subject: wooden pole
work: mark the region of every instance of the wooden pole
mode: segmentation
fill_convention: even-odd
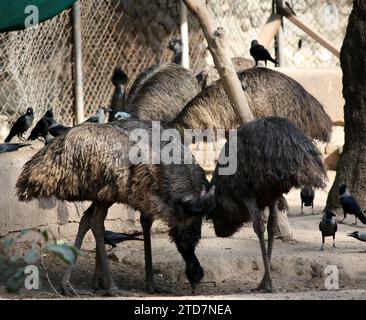
[[[340,52],[339,48],[338,48],[328,40],[325,38],[320,34],[308,26],[303,22],[296,16],[294,16],[289,8],[282,7],[281,10],[281,14],[283,15],[312,38],[326,48],[331,52],[337,57],[339,58],[340,56]]]
[[[258,38],[260,45],[261,43],[264,47],[269,48],[270,47],[275,36],[278,32],[281,27],[281,20],[282,16],[278,14],[272,13],[262,28]]]
[[[182,0],[181,0],[180,5],[180,30],[182,45],[182,60],[181,62],[182,66],[188,69],[190,68],[189,55],[189,40],[188,23],[188,19],[187,8]]]
[[[199,0],[183,0],[187,7],[194,15],[198,20],[208,43],[208,48],[213,58],[214,62],[224,86],[225,90],[238,117],[245,123],[253,120],[253,115],[250,109],[245,95],[240,82],[236,73],[229,54],[227,51],[226,39],[224,31],[222,28],[217,28],[210,13]]]
[[[277,35],[276,47],[277,51],[277,58],[279,68],[284,66],[284,41],[283,22],[283,16],[281,16],[281,24],[278,30]],[[276,0],[276,13],[280,12],[278,11],[280,10],[278,9],[283,7],[283,0]]]
[[[82,48],[81,25],[81,17],[80,13],[81,11],[81,7],[80,0],[74,3],[72,10],[73,36],[73,44],[74,48],[73,52],[74,64],[74,77],[75,81],[74,83],[75,101],[75,105],[76,123],[78,124],[84,122],[84,114],[83,91],[83,84],[82,61]]]

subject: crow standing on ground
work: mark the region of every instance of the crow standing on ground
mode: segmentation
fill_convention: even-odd
[[[27,107],[26,113],[18,118],[12,127],[8,136],[5,140],[5,142],[10,142],[13,137],[17,135],[19,139],[24,140],[23,136],[24,132],[28,130],[31,126],[34,119],[34,115],[33,108],[29,107],[28,109]]]
[[[312,187],[304,186],[301,190],[300,194],[301,200],[301,213],[303,213],[303,207],[305,204],[305,207],[311,206],[312,208],[312,215],[314,212],[313,207],[314,209],[313,200],[314,202],[315,193],[314,189]]]
[[[279,63],[274,59],[271,56],[267,49],[263,46],[259,44],[257,40],[252,40],[251,44],[250,53],[253,58],[254,59],[256,64],[254,65],[256,66],[258,65],[258,61],[265,61],[265,66],[267,66],[267,60],[271,61],[272,62],[276,65]]]
[[[44,115],[36,124],[34,128],[32,130],[30,135],[27,140],[35,140],[41,137],[45,139],[48,134],[49,127],[49,123],[48,119],[53,119],[53,113],[51,109],[50,108]]]
[[[138,238],[135,236],[140,234],[141,233],[137,233],[130,235],[123,233],[118,233],[111,231],[106,230],[104,233],[104,240],[105,244],[111,245],[113,249],[114,248],[116,247],[118,243],[125,241],[134,240],[138,240],[143,241],[143,239]]]
[[[31,144],[15,143],[0,143],[0,153],[3,153],[16,151],[21,148],[24,147],[28,146]]]
[[[102,108],[98,108],[97,112],[92,116],[85,121],[86,122],[96,123],[103,124],[105,121],[105,114],[112,110],[108,109],[101,107]]]
[[[352,237],[359,240],[359,241],[366,242],[366,231],[356,231],[352,233],[347,234],[349,235],[348,236]]]
[[[339,192],[340,202],[342,206],[344,215],[344,218],[339,222],[341,223],[343,222],[347,215],[348,214],[355,215],[356,220],[355,221],[355,225],[357,225],[357,218],[364,224],[366,224],[366,216],[365,216],[356,200],[350,193],[348,190],[347,185],[343,184],[339,186]]]
[[[321,231],[322,235],[322,243],[321,250],[323,250],[324,245],[325,241],[325,237],[329,237],[332,236],[333,238],[333,248],[335,248],[336,247],[335,242],[335,235],[337,231],[337,229],[336,214],[329,210],[326,210],[319,225],[319,230]]]

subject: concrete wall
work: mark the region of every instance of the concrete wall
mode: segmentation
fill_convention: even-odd
[[[297,81],[309,92],[322,103],[326,111],[330,116],[334,124],[343,125],[344,121],[343,108],[345,104],[342,93],[342,70],[339,68],[318,68],[316,69],[312,68],[308,69],[302,68],[277,68],[275,69],[286,74]]]
[[[60,239],[64,239],[68,241],[73,241],[76,235],[79,221],[84,210],[88,207],[89,203],[71,203],[59,201],[55,199],[47,201],[43,201],[19,202],[15,193],[15,184],[23,166],[38,150],[30,147],[28,149],[10,153],[0,154],[0,238],[25,229],[32,228],[49,228]],[[139,213],[124,205],[118,204],[114,204],[110,209],[105,223],[106,229],[122,232],[130,232],[140,230],[139,217]],[[155,227],[155,231],[159,231],[162,226],[158,224]]]

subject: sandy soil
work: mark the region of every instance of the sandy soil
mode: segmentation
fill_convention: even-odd
[[[349,231],[362,230],[365,226],[353,226],[353,217],[348,218],[345,224],[340,224],[336,239],[338,248],[332,250],[332,238],[327,238],[325,250],[320,252],[321,238],[318,226],[328,189],[316,193],[315,216],[308,207],[302,215],[300,211],[299,190],[293,190],[287,197],[290,207],[289,219],[296,241],[291,243],[283,243],[278,239],[275,244],[272,268],[274,283],[278,290],[277,294],[255,294],[250,292],[259,282],[263,273],[263,269],[258,240],[250,226],[245,226],[232,237],[223,239],[215,236],[211,223],[205,223],[203,229],[203,237],[197,250],[197,255],[205,272],[205,278],[193,295],[185,278],[183,261],[167,234],[154,235],[152,242],[156,282],[167,287],[171,292],[157,296],[150,296],[144,292],[144,263],[142,242],[128,242],[121,244],[110,254],[114,259],[110,261],[113,277],[120,289],[119,299],[140,298],[168,299],[172,297],[176,298],[215,299],[364,299],[366,295],[366,244],[346,236]],[[85,243],[73,275],[72,284],[80,296],[89,299],[103,297],[103,292],[91,290],[91,281],[94,269],[94,243]],[[36,291],[21,290],[20,296],[5,292],[3,278],[0,282],[0,298],[58,298],[45,278],[41,289]],[[59,290],[65,265],[60,261],[51,262],[51,257],[46,257],[45,261],[53,284]],[[324,284],[326,276],[325,270],[328,265],[337,266],[339,273],[339,290],[326,290]],[[334,172],[329,172],[329,186],[334,177]]]

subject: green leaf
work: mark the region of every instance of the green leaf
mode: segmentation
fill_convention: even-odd
[[[70,265],[70,264],[74,264],[79,253],[79,251],[73,246],[72,246],[65,244],[57,245],[59,244],[50,244],[46,246],[46,250],[52,252],[58,256],[66,263]]]
[[[35,264],[38,260],[38,253],[31,249],[30,249],[26,251],[23,258],[25,262],[29,265]]]
[[[6,290],[10,292],[17,293],[19,292],[20,286],[21,288],[24,284],[25,276],[24,272],[24,268],[22,267],[23,268],[18,268],[8,279],[6,285]]]

